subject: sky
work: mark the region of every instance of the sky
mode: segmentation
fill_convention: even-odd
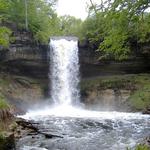
[[[89,4],[89,0],[58,0],[57,8],[56,9],[59,16],[67,15],[74,16],[77,18],[79,18],[83,20],[87,17],[88,14],[86,8],[88,2]]]
[[[56,5],[56,10],[59,16],[67,15],[74,16],[77,18],[79,18],[83,20],[87,17],[88,13],[87,12],[87,4],[90,4],[90,0],[58,0],[57,7]],[[99,0],[93,0],[94,3],[99,2],[101,1]],[[148,11],[149,12],[150,12],[150,8],[146,10]]]

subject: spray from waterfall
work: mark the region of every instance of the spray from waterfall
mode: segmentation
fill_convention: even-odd
[[[127,119],[129,120],[146,117],[145,116],[138,114],[132,113],[110,112],[106,112],[92,111],[84,109],[83,105],[80,105],[80,95],[80,91],[78,87],[79,81],[79,68],[78,47],[78,43],[77,38],[67,37],[53,37],[50,41],[50,71],[49,78],[51,82],[50,87],[51,94],[51,98],[53,102],[55,105],[47,105],[43,107],[41,107],[35,110],[33,109],[29,111],[23,116],[20,116],[26,119],[30,119],[31,118],[37,120],[42,118],[45,116],[50,117],[48,116],[55,117],[64,117],[85,118],[91,118],[96,119],[94,118],[103,119],[112,119],[110,120]],[[75,104],[79,104],[79,105],[75,105]]]
[[[79,82],[79,68],[78,49],[78,43],[77,38],[73,37],[66,37],[62,38],[57,37],[53,37],[50,41],[50,73],[49,78],[51,81],[51,86],[50,84],[51,90],[51,98],[55,105],[63,105],[68,106],[73,105],[79,102],[79,98],[80,98],[79,94],[79,90],[78,86]]]

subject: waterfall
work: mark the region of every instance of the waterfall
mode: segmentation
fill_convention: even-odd
[[[34,149],[39,150],[58,149],[77,150],[75,149],[92,150],[113,150],[120,149],[124,150],[128,147],[132,148],[146,137],[148,137],[150,129],[149,123],[150,117],[149,115],[143,115],[139,113],[111,112],[92,111],[84,109],[83,105],[77,106],[74,105],[79,102],[79,91],[78,87],[79,81],[79,70],[78,49],[77,38],[69,38],[67,37],[63,38],[53,37],[50,41],[50,72],[49,76],[51,83],[50,85],[51,97],[55,105],[45,105],[40,104],[40,106],[36,109],[29,110],[26,114],[22,116],[17,116],[29,120],[34,120],[32,122],[36,124],[36,128],[40,131],[34,135],[32,131],[27,134],[22,136],[17,142],[16,148],[24,150],[30,150]],[[55,138],[49,139],[45,136],[45,134]]]
[[[76,104],[77,103],[78,103],[80,97],[79,94],[78,83],[79,85],[79,67],[78,48],[78,42],[77,38],[73,37],[54,37],[50,39],[50,74],[49,76],[51,83],[50,87],[51,91],[51,98],[54,103],[54,104],[59,105],[67,105],[67,106]]]

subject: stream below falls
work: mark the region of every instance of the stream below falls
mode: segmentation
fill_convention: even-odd
[[[101,112],[78,109],[71,107],[73,108],[67,108],[62,111],[59,110],[62,108],[46,109],[43,111],[32,111],[26,114],[23,118],[31,120],[37,123],[38,130],[43,133],[57,135],[56,137],[51,138],[47,138],[41,134],[31,134],[21,138],[17,143],[17,150],[126,150],[127,147],[134,148],[136,144],[140,143],[144,138],[150,135],[150,115],[143,115],[139,113],[132,113],[110,112]]]

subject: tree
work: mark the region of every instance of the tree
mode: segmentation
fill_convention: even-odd
[[[9,3],[7,3],[7,1],[0,0],[0,5],[1,3],[0,8],[0,26],[1,24],[0,29],[0,46],[2,46],[6,48],[9,46],[10,37],[11,33],[11,30],[8,28],[4,26],[2,26],[2,21],[7,20],[7,16],[6,18],[7,14],[5,17],[5,15],[9,9]]]
[[[126,59],[133,50],[133,47],[136,42],[137,47],[141,47],[139,45],[145,42],[150,42],[150,31],[149,27],[150,23],[150,13],[146,12],[147,9],[150,5],[150,3],[146,0],[130,0],[132,1],[126,0],[107,0],[104,2],[102,1],[97,4],[94,4],[92,0],[90,0],[91,4],[90,8],[89,6],[90,12],[93,8],[94,11],[85,21],[82,28],[83,32],[83,37],[84,37],[93,45],[94,49],[98,50],[101,54],[105,53],[107,57],[108,55],[113,56],[117,59]]]
[[[37,40],[43,43],[47,43],[50,36],[55,34],[56,33],[56,29],[58,25],[57,16],[53,8],[56,2],[56,0],[48,0],[50,1],[44,0],[0,0],[1,4],[3,4],[4,5],[0,6],[0,14],[2,14],[3,18],[8,21],[16,24],[17,25],[17,29],[27,29],[32,32],[36,40]],[[25,17],[27,21],[26,23],[25,21]],[[26,10],[27,8],[28,10],[28,11]],[[24,7],[27,6],[29,7]]]
[[[80,37],[80,31],[79,33],[82,23],[81,19],[76,19],[75,17],[67,15],[64,16],[61,16],[60,19],[60,30],[62,35],[76,36]]]

